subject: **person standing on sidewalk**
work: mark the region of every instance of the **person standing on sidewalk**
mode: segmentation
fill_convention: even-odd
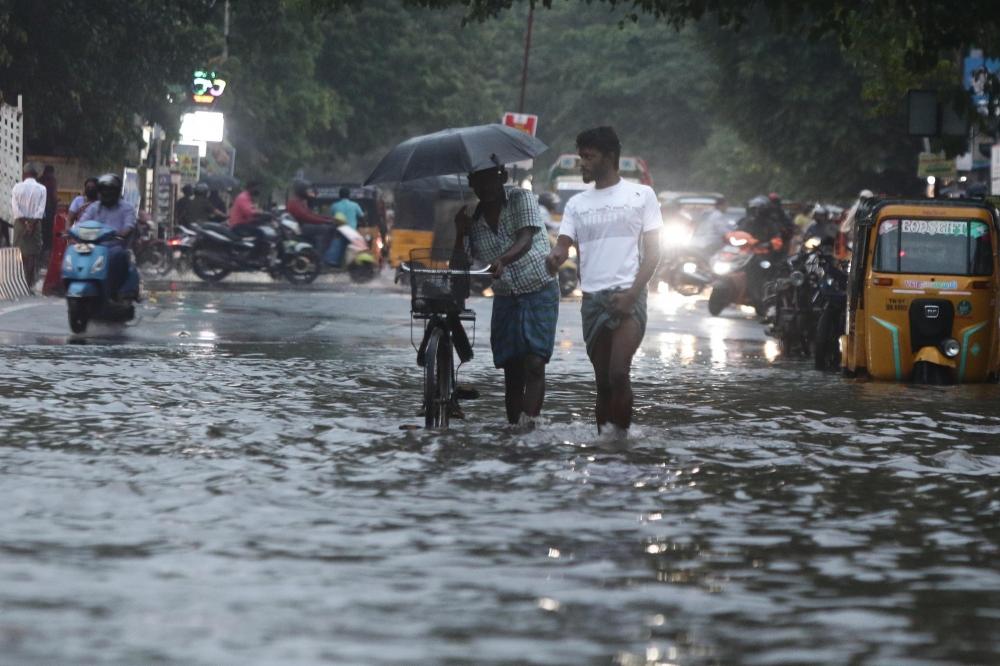
[[[47,192],[46,187],[37,181],[38,171],[33,165],[29,164],[24,167],[22,181],[12,188],[12,212],[14,219],[14,227],[12,244],[20,250],[26,279],[30,290],[34,292],[34,284],[37,279],[38,264],[42,249],[42,222],[46,211]]]
[[[662,220],[659,203],[651,187],[622,180],[618,172],[621,147],[618,137],[612,127],[599,127],[581,132],[576,139],[584,182],[595,184],[595,188],[575,195],[566,204],[557,241],[547,259],[549,271],[554,275],[566,259],[570,245],[578,243],[582,296],[581,312],[587,352],[594,368],[597,392],[596,418],[599,434],[611,423],[615,437],[625,437],[631,424],[633,401],[630,374],[632,358],[645,334],[647,286],[658,264],[660,249],[659,236]]]

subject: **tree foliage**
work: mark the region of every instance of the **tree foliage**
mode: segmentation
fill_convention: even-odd
[[[30,0],[0,0],[0,93],[14,99],[20,93],[25,99],[25,141],[31,152],[86,155],[94,162],[119,159],[140,140],[137,114],[170,127],[177,125],[177,117],[166,110],[169,85],[189,79],[193,63],[213,45],[203,28],[213,13],[212,3],[205,0],[179,0],[169,3],[141,0],[124,3],[113,0],[67,0],[41,5]]]

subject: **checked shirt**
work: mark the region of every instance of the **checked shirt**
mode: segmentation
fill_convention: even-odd
[[[477,206],[469,232],[466,238],[467,250],[473,258],[491,264],[513,245],[518,230],[525,227],[536,228],[530,247],[520,258],[506,266],[500,278],[493,281],[493,291],[500,295],[523,294],[537,291],[555,279],[547,271],[545,260],[552,248],[534,194],[524,189],[515,188],[507,191],[507,200],[501,211],[498,228],[496,234],[488,225]]]

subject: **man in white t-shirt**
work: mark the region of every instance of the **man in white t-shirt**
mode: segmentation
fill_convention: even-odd
[[[587,351],[594,368],[597,388],[596,417],[599,433],[610,422],[618,436],[625,435],[631,423],[633,396],[630,381],[631,360],[644,335],[646,323],[646,286],[654,273],[659,260],[659,233],[662,223],[659,202],[651,187],[623,180],[619,175],[620,142],[612,127],[597,127],[580,133],[576,140],[584,183],[595,182],[594,189],[584,191],[569,199],[564,210],[558,239],[547,260],[550,272],[554,274],[566,259],[570,245],[577,243],[583,299],[581,309]]]

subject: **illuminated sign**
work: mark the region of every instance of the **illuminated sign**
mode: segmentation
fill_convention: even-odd
[[[218,142],[223,140],[224,134],[224,114],[216,112],[202,111],[182,114],[181,118],[180,137],[183,142]]]
[[[218,77],[215,71],[202,70],[194,71],[191,91],[193,102],[201,104],[211,104],[224,93],[226,85],[226,81]]]
[[[512,127],[535,137],[538,120],[538,115],[506,112],[502,119],[502,124]]]

